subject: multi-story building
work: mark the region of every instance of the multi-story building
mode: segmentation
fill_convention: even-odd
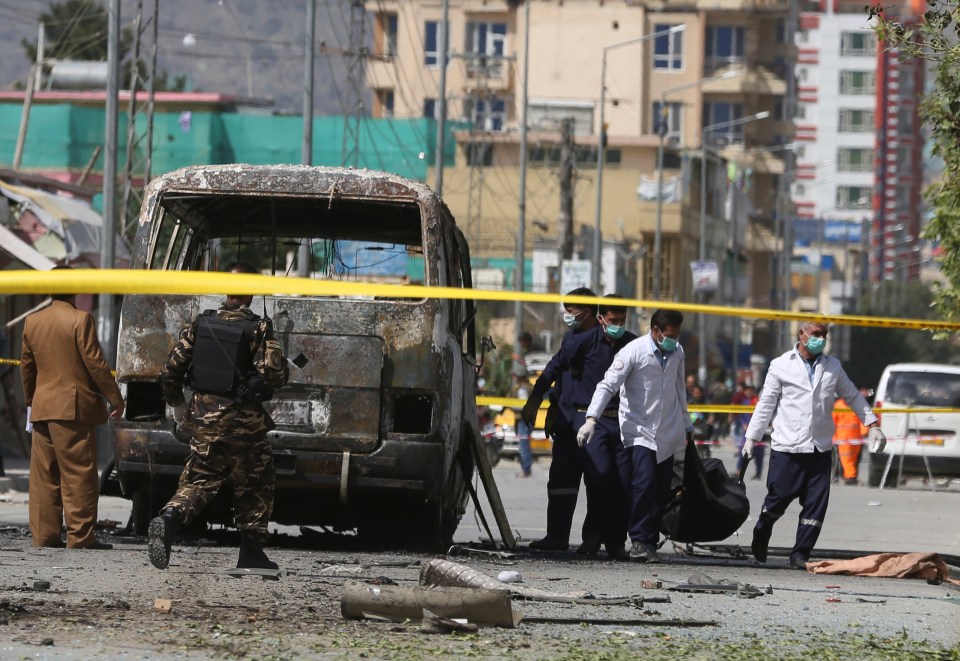
[[[855,303],[868,280],[917,278],[920,267],[917,240],[922,223],[923,141],[918,108],[924,81],[922,61],[900,62],[897,52],[879,46],[863,3],[856,0],[835,0],[804,6],[797,35],[797,170],[792,188],[797,217],[793,226],[797,253],[809,259],[812,284],[801,291],[800,307],[811,310],[839,312]]]
[[[634,295],[648,298],[653,294],[655,265],[660,264],[660,298],[693,301],[690,262],[697,259],[700,239],[705,240],[708,259],[739,266],[738,282],[710,300],[771,306],[772,256],[779,252],[775,229],[790,205],[782,205],[783,146],[793,140],[792,123],[783,116],[790,66],[796,52],[789,23],[790,0],[726,0],[720,3],[691,0],[617,0],[603,2],[541,0],[530,5],[528,119],[530,152],[526,210],[529,242],[560,243],[565,232],[574,236],[574,257],[592,258],[597,182],[596,153],[602,128],[606,128],[600,225],[604,245],[619,243],[624,254],[645,255],[637,259]],[[501,0],[453,1],[449,13],[450,63],[446,72],[448,120],[459,121],[457,160],[445,168],[442,192],[479,257],[512,259],[517,231],[519,142],[524,24],[524,6]],[[375,55],[367,63],[367,83],[374,91],[374,115],[433,116],[438,96],[440,3],[381,1],[365,3],[375,17]],[[562,187],[556,172],[561,148],[559,124],[564,117],[574,120],[572,230],[560,226]],[[700,161],[704,152],[708,164],[707,233],[700,233]],[[664,187],[658,187],[658,118],[665,117]],[[741,204],[725,204],[729,163],[735,164]],[[641,42],[640,37],[681,24],[686,30]],[[658,212],[662,237],[660,259],[653,255]],[[600,126],[601,84],[605,84],[605,127]],[[735,123],[766,110],[768,119]],[[601,82],[601,63],[606,55],[606,71]],[[704,126],[718,127],[704,136]],[[732,212],[740,223],[728,222]]]

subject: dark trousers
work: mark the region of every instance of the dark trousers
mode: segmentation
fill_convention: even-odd
[[[832,452],[792,453],[771,450],[767,480],[768,491],[755,530],[768,537],[775,523],[793,500],[798,499],[801,506],[795,544],[790,554],[791,558],[805,560],[809,558],[819,536],[828,506],[832,463]]]
[[[673,474],[673,456],[658,464],[655,450],[636,445],[626,448],[628,454],[630,471],[629,480],[631,495],[629,518],[629,535],[632,540],[647,544],[657,544],[659,540],[661,520],[664,506],[669,498]]]
[[[576,431],[565,425],[556,425],[553,435],[552,456],[547,485],[548,502],[547,507],[547,538],[568,542],[583,472],[582,453],[576,441]],[[592,524],[588,519],[584,524],[584,535],[588,535],[588,523]],[[588,504],[590,499],[590,487],[587,490]]]
[[[609,550],[622,550],[627,534],[628,510],[629,458],[622,442],[618,419],[601,416],[597,421],[594,437],[582,450],[583,458],[584,480],[587,491],[587,513],[584,525],[584,540],[591,534]],[[585,414],[578,414],[578,421],[585,421]]]

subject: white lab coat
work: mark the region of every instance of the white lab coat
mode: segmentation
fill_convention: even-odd
[[[647,334],[629,343],[618,352],[603,379],[596,388],[587,412],[588,416],[598,418],[614,394],[620,392],[618,416],[623,444],[627,447],[637,445],[655,450],[660,464],[685,446],[685,431],[692,427],[687,408],[684,379],[685,363],[683,348],[679,346],[669,355],[665,367],[661,367],[660,359],[655,355],[656,345],[651,335]]]
[[[832,417],[836,396],[840,396],[857,415],[864,425],[871,425],[877,418],[868,404],[844,371],[839,360],[824,353],[816,363],[812,383],[806,362],[796,346],[772,361],[752,417],[746,431],[746,437],[755,441],[760,440],[770,421],[775,418],[771,447],[775,450],[788,453],[812,453],[815,449],[824,452],[831,451],[835,428]]]

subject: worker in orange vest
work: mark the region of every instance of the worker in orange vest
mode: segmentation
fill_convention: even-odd
[[[858,466],[863,439],[867,432],[857,416],[842,399],[838,398],[832,415],[835,427],[834,444],[838,451],[844,482],[850,485],[858,485]]]

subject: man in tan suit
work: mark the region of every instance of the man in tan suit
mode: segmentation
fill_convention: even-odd
[[[94,535],[99,493],[95,437],[95,426],[107,422],[106,398],[112,406],[110,417],[121,418],[125,405],[119,389],[103,356],[92,315],[74,308],[75,297],[71,295],[52,295],[53,301],[48,308],[30,315],[25,321],[22,339],[21,374],[25,397],[33,427],[29,490],[29,521],[34,546],[62,547],[61,528],[65,516],[68,548],[109,549],[111,545],[99,542]]]

